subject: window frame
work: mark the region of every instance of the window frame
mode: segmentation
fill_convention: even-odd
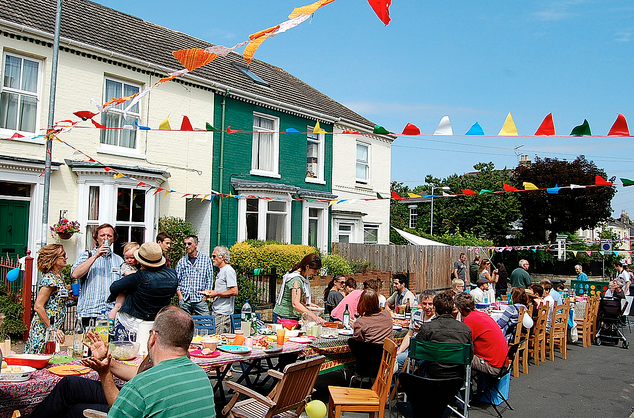
[[[20,97],[24,95],[34,98],[36,102],[36,106],[34,128],[34,132],[18,130],[19,115],[19,111],[16,121],[16,129],[4,128],[0,127],[0,134],[4,135],[11,136],[16,132],[27,137],[35,136],[39,132],[40,126],[41,105],[43,66],[44,60],[31,56],[10,51],[4,50],[2,57],[2,66],[1,70],[2,80],[0,84],[0,94],[5,92],[19,95]],[[5,87],[4,81],[6,70],[6,64],[7,56],[12,56],[23,60],[20,70],[20,80],[22,80],[24,59],[38,63],[36,87],[36,93],[10,87]],[[19,140],[34,141],[38,143],[44,143],[44,139],[38,140],[34,140],[31,138],[16,138]]]
[[[380,225],[376,223],[364,223],[363,228],[363,243],[366,244],[378,244],[379,240]],[[367,241],[366,238],[366,231],[368,230],[374,230],[375,232],[376,240],[374,241]]]
[[[367,185],[370,183],[370,172],[371,150],[371,144],[361,141],[356,141],[355,148],[355,179],[356,183]],[[367,162],[360,162],[359,159],[358,147],[363,145],[367,150]],[[366,170],[365,169],[366,175],[365,179],[357,177],[357,166],[360,164],[365,164]]]
[[[258,112],[253,112],[253,126],[251,158],[251,168],[250,173],[251,175],[267,177],[280,178],[279,169],[279,134],[280,118],[272,115]],[[263,170],[256,165],[257,158],[256,151],[256,141],[259,141],[259,133],[272,133],[272,155],[273,159],[272,164],[272,170]],[[273,122],[273,128],[270,130],[255,125],[255,119],[256,117],[268,119]]]
[[[312,219],[310,216],[310,210],[315,209],[319,211],[316,218],[317,220],[317,247],[320,251],[325,252],[327,251],[328,243],[328,202],[308,202],[304,201],[302,207],[302,245],[309,245],[309,236],[310,220]]]
[[[307,174],[305,180],[308,183],[325,184],[324,176],[325,156],[325,133],[314,133],[314,126],[307,126],[307,165],[309,164],[308,159],[313,157],[308,155],[308,144],[313,143],[317,145],[317,152],[316,159],[317,169],[314,177],[308,176],[308,165],[306,170]],[[311,138],[311,136],[316,136],[316,138]]]
[[[267,240],[267,226],[269,213],[276,214],[285,213],[284,226],[284,236],[281,241],[287,243],[291,243],[291,222],[292,212],[291,201],[288,196],[284,195],[266,194],[273,199],[258,199],[257,224],[257,240]],[[237,239],[238,243],[247,240],[247,227],[246,223],[247,207],[247,198],[240,197],[238,200],[238,218]],[[284,202],[284,211],[270,211],[268,208],[270,202]]]
[[[409,208],[409,228],[412,229],[416,229],[416,227],[418,220],[418,206],[416,205],[410,205]]]
[[[126,154],[127,153],[138,154],[140,149],[138,129],[133,125],[131,125],[133,129],[129,130],[125,129],[105,130],[101,130],[99,138],[99,151],[103,152],[120,153]],[[119,78],[113,76],[105,75],[103,81],[103,94],[102,92],[103,103],[110,101],[113,97],[106,97],[107,91],[106,86],[108,81],[116,82],[121,84],[121,97],[125,96],[125,85],[137,88],[139,93],[143,90],[143,84],[136,82]],[[105,117],[112,115],[118,116],[119,120],[118,127],[128,126],[123,124],[123,107],[128,104],[124,103],[113,107],[102,113],[101,118],[101,124],[106,125]],[[121,137],[123,132],[129,132],[133,132],[134,138],[134,147],[130,147],[121,145]],[[141,100],[135,105],[139,107],[137,112],[127,111],[127,118],[134,117],[141,125],[141,117],[142,111]],[[116,144],[110,144],[104,141],[107,135],[112,133],[116,133]],[[120,105],[122,108],[118,108]]]

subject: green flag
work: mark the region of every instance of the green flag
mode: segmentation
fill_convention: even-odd
[[[588,122],[585,118],[584,121],[581,125],[574,127],[570,135],[573,136],[591,136],[591,130]]]
[[[384,127],[377,125],[375,125],[373,132],[375,134],[388,134],[391,133],[384,128]]]
[[[206,122],[206,130],[209,131],[217,131],[217,129],[213,127],[210,123]]]
[[[378,199],[385,199],[377,192],[376,194]]]
[[[622,178],[620,179],[622,182],[624,187],[630,186],[634,185],[634,181],[628,179]]]

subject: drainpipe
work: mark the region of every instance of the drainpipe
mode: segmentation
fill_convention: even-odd
[[[224,162],[224,153],[225,133],[226,99],[230,92],[227,88],[226,93],[223,97],[221,105],[221,124],[220,147],[219,165],[218,178],[219,178],[218,191],[222,195],[224,192],[223,184]],[[220,199],[219,204],[218,214],[217,233],[217,238],[216,245],[220,245],[221,236],[222,216],[222,199]]]

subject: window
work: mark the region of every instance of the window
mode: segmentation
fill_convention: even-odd
[[[234,64],[234,66],[244,73],[246,75],[252,79],[256,84],[259,84],[265,86],[269,86],[269,83],[264,80],[256,74],[249,69],[245,67],[238,65]]]
[[[303,202],[302,215],[302,244],[312,246],[318,248],[320,251],[327,252],[328,248],[328,204],[325,202],[308,202]]]
[[[238,205],[239,222],[238,231],[238,241],[242,241],[247,239],[268,240],[273,240],[283,242],[290,242],[290,202],[283,200],[263,200],[254,198],[252,199],[240,199]]]
[[[309,208],[308,229],[308,241],[307,245],[315,247],[319,246],[318,245],[318,232],[319,216],[318,214],[319,210],[315,208]]]
[[[417,205],[410,205],[409,208],[410,211],[409,226],[410,229],[415,229],[417,224],[418,216],[418,209]]]
[[[125,243],[126,242],[143,242],[145,235],[145,210],[146,194],[145,190],[119,187],[117,193],[116,216],[116,229],[119,237],[117,242]]]
[[[278,171],[279,119],[264,115],[254,113],[253,122],[252,161],[252,169],[251,174],[258,175],[279,177]]]
[[[369,179],[369,145],[361,143],[356,143],[356,181],[359,183],[368,183]]]
[[[353,229],[353,224],[351,223],[339,223],[338,226],[338,242],[343,243],[347,243],[351,242],[352,233]]]
[[[127,103],[122,103],[111,108],[106,112],[102,113],[102,124],[109,128],[124,128],[122,129],[105,129],[101,131],[100,142],[106,145],[137,149],[135,121],[139,121],[140,117],[140,107],[138,103],[133,106],[128,112],[126,118],[123,117],[123,110]],[[133,95],[140,92],[140,87],[110,78],[105,78],[104,103],[116,98]]]
[[[365,224],[364,227],[364,243],[369,244],[374,244],[378,243],[378,237],[379,225]]]
[[[313,133],[314,127],[309,126],[307,129],[307,158],[306,181],[311,182],[311,181],[323,181],[324,153],[324,134],[317,133]]]
[[[37,119],[39,96],[39,89],[40,61],[26,58],[11,54],[4,54],[4,68],[2,88],[2,93],[0,99],[0,127],[8,130],[35,133],[37,126]]]

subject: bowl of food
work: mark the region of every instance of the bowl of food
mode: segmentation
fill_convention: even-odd
[[[12,354],[4,356],[4,359],[8,365],[19,366],[27,366],[32,367],[36,369],[40,369],[46,367],[52,355],[23,354],[22,354]]]
[[[219,342],[220,341],[214,338],[206,338],[201,341],[203,348],[203,349],[207,349],[211,350],[211,352],[215,351],[218,345]]]
[[[140,345],[138,342],[124,341],[117,341],[109,343],[109,351],[114,359],[123,361],[132,359],[136,357],[138,353]]]
[[[8,366],[1,369],[0,372],[0,381],[15,382],[21,382],[30,379],[31,375],[36,369],[32,367],[28,366]]]
[[[279,318],[278,321],[282,326],[288,330],[292,330],[296,328],[299,324],[300,323],[296,320],[286,319]]]

